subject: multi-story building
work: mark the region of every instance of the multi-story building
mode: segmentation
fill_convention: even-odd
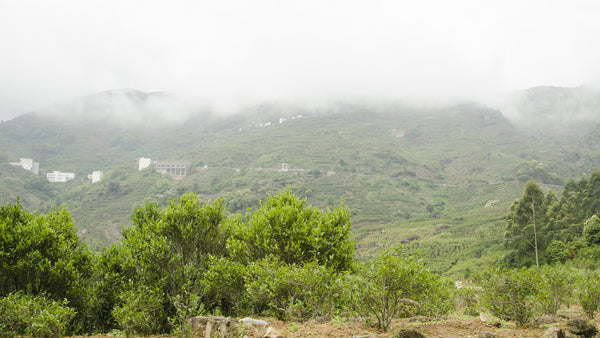
[[[75,178],[75,173],[69,172],[54,171],[46,174],[46,176],[49,182],[66,182]]]
[[[92,182],[93,183],[95,183],[101,180],[103,176],[103,171],[93,171],[92,174],[89,174],[88,177]]]
[[[164,174],[169,174],[173,176],[186,176],[190,168],[190,162],[163,162],[157,161],[155,168],[157,172]]]

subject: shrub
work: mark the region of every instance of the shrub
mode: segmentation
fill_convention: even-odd
[[[540,285],[539,275],[535,269],[516,269],[497,268],[486,270],[480,274],[479,279],[485,292],[482,293],[481,298],[482,304],[486,308],[493,314],[503,320],[511,320],[515,321],[517,325],[521,326],[529,322],[533,317],[534,313],[535,299],[537,295],[537,291]]]
[[[91,256],[89,251],[77,236],[77,231],[69,213],[64,209],[55,209],[45,215],[33,214],[24,209],[18,200],[15,205],[0,206],[0,296],[6,296],[12,293],[23,292],[34,295],[44,295],[43,297],[60,301],[67,299],[71,308],[77,309],[77,317],[71,322],[71,326],[82,326],[84,309],[87,304],[87,293],[84,285],[91,269]]]
[[[464,314],[470,316],[478,316],[481,311],[479,300],[481,292],[481,288],[469,286],[463,286],[455,291],[456,309],[460,311]]]
[[[272,257],[252,263],[248,268],[247,283],[246,288],[251,307],[256,312],[266,311],[280,319],[302,319],[331,314],[335,306],[334,299],[340,293],[336,288],[336,274],[333,269],[314,263],[309,263],[303,266],[297,265],[287,265]]]
[[[349,211],[343,205],[332,210],[324,211],[315,207],[306,206],[306,201],[300,199],[288,190],[268,198],[266,202],[261,202],[260,208],[254,213],[246,215],[244,222],[240,217],[232,226],[232,235],[227,241],[227,248],[230,255],[238,261],[246,263],[255,261],[271,255],[276,257],[287,264],[302,264],[313,261],[340,271],[345,271],[351,266],[354,256],[354,247],[350,237],[351,220]]]
[[[584,312],[590,319],[594,318],[600,307],[600,274],[594,271],[586,270],[579,278],[576,290],[577,297]]]
[[[134,334],[138,334],[147,335],[152,333],[164,331],[164,328],[161,327],[163,315],[162,299],[159,291],[142,284],[135,288],[130,289],[126,291],[121,295],[122,305],[114,308],[113,313],[114,318],[124,331],[128,337]]]
[[[437,314],[447,312],[452,307],[448,291],[444,292],[438,276],[428,271],[422,263],[414,256],[402,251],[401,247],[385,250],[373,263],[360,267],[355,281],[356,285],[353,296],[355,310],[366,316],[374,316],[377,320],[378,327],[387,332],[393,318],[402,315],[408,315],[420,313],[425,314]]]
[[[27,335],[35,337],[62,337],[69,322],[75,315],[75,310],[67,307],[67,301],[59,302],[48,299],[42,296],[35,296],[19,293],[14,293],[0,299],[0,334],[5,337],[11,337],[21,335]]]
[[[223,257],[219,257],[211,256],[208,261],[208,268],[204,275],[201,283],[203,291],[203,295],[204,303],[208,311],[219,311],[225,315],[238,315],[243,311],[247,301],[245,286],[245,277],[247,268],[242,264]]]
[[[541,282],[537,298],[540,312],[546,314],[555,315],[562,304],[563,305],[569,305],[570,298],[572,294],[572,290],[573,278],[570,272],[564,267],[554,267],[544,266],[540,271]]]

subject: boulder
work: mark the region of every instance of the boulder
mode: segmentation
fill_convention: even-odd
[[[240,336],[239,325],[236,319],[230,317],[212,316],[198,316],[188,319],[190,320],[192,328],[193,335],[208,338],[213,338],[217,337],[222,338],[236,338]]]
[[[421,333],[417,331],[413,330],[403,329],[404,330],[400,330],[394,337],[403,338],[425,338],[425,336]]]
[[[598,331],[598,330],[595,326],[584,320],[580,319],[573,319],[566,324],[566,330],[565,337],[569,338],[573,337],[574,338],[588,338],[595,337]]]
[[[497,320],[491,318],[490,316],[483,312],[481,312],[479,317],[480,321],[484,324],[490,325],[496,327],[500,327],[501,325],[501,323]]]
[[[562,329],[558,327],[550,327],[544,334],[542,337],[545,338],[566,338]]]
[[[239,322],[246,326],[253,326],[259,328],[266,328],[268,324],[266,321],[247,317],[244,318],[239,320]]]

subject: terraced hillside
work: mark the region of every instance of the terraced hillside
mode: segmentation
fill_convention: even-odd
[[[11,202],[18,196],[27,208],[44,212],[57,205],[68,207],[84,240],[95,250],[119,239],[121,226],[126,226],[134,208],[152,201],[162,205],[188,191],[193,191],[208,199],[223,197],[232,213],[241,212],[254,207],[269,194],[288,188],[311,204],[323,208],[344,204],[350,209],[359,256],[367,259],[380,246],[418,236],[410,245],[421,245],[433,261],[443,256],[443,262],[433,266],[440,272],[464,270],[462,254],[489,262],[503,249],[497,246],[503,234],[502,219],[510,202],[521,194],[524,181],[534,179],[543,185],[560,187],[569,176],[581,176],[583,169],[571,160],[567,145],[560,147],[536,141],[521,129],[515,128],[499,111],[476,104],[461,104],[443,108],[417,109],[394,103],[370,104],[344,104],[315,109],[295,105],[267,104],[250,108],[239,115],[224,117],[198,114],[183,124],[167,125],[163,128],[120,126],[105,123],[67,122],[43,114],[29,114],[0,124],[0,158],[4,159],[0,189],[5,200]],[[188,176],[176,179],[156,173],[150,168],[138,172],[136,160],[139,156],[155,159],[190,161],[192,170]],[[46,182],[41,175],[52,170],[72,171],[84,178],[93,170],[104,170],[105,176],[99,183],[77,180],[62,184]],[[20,157],[33,158],[40,163],[40,177],[8,164]]]

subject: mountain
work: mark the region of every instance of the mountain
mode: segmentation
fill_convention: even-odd
[[[436,271],[454,273],[472,260],[473,264],[487,264],[502,251],[503,218],[511,201],[520,196],[525,182],[533,178],[544,187],[560,190],[565,179],[586,173],[590,153],[579,153],[580,164],[567,149],[574,147],[571,143],[558,146],[540,141],[504,117],[501,111],[474,103],[465,103],[435,108],[416,108],[395,102],[342,102],[316,107],[297,104],[269,103],[247,107],[238,114],[225,117],[211,114],[205,109],[187,112],[182,123],[157,123],[150,127],[137,119],[147,113],[143,108],[164,95],[130,91],[109,91],[88,98],[90,103],[72,115],[43,112],[27,114],[0,124],[0,192],[7,202],[13,202],[18,195],[27,208],[44,212],[56,205],[68,207],[84,241],[96,251],[119,239],[121,226],[127,226],[133,209],[150,202],[162,205],[190,190],[207,199],[223,197],[231,213],[252,209],[268,195],[287,188],[321,209],[343,204],[351,211],[359,258],[368,258],[383,244],[409,240],[410,245],[421,243],[428,256],[438,262],[432,265]],[[155,172],[152,167],[138,171],[136,159],[147,156],[154,160],[190,162],[190,172],[186,177],[175,178]],[[9,164],[20,157],[32,158],[40,163],[39,177]],[[48,183],[44,173],[54,170],[75,172],[78,179],[65,183]],[[104,170],[104,179],[94,184],[85,179],[92,170]],[[127,122],[112,119],[132,111],[140,113]],[[453,243],[452,252],[443,253]]]

